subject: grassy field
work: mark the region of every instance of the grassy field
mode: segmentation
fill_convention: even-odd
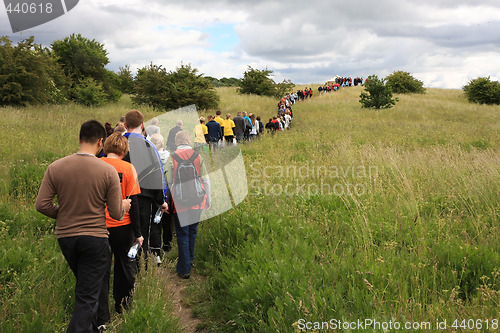
[[[249,189],[247,199],[231,211],[202,223],[199,230],[194,274],[206,276],[198,283],[191,283],[188,301],[203,324],[199,328],[212,332],[293,332],[316,322],[340,323],[369,319],[382,323],[409,323],[436,331],[436,321],[447,321],[447,331],[461,331],[462,319],[481,321],[483,331],[498,331],[500,306],[500,240],[499,223],[500,201],[500,107],[469,104],[458,90],[429,89],[425,95],[402,95],[394,108],[380,111],[362,109],[358,100],[362,88],[354,87],[314,98],[295,105],[292,129],[242,146]],[[125,98],[118,104],[95,110],[72,105],[21,109],[1,108],[0,128],[5,135],[0,147],[0,240],[0,332],[63,332],[72,312],[74,279],[58,248],[53,232],[54,222],[35,212],[33,207],[39,183],[47,165],[55,159],[76,151],[78,128],[83,121],[92,118],[113,123],[131,107],[130,100]],[[162,284],[161,269],[139,277],[133,309],[122,317],[114,317],[111,332],[181,332]],[[273,99],[239,95],[231,88],[218,89],[223,114],[247,111],[261,115],[263,123],[275,113],[277,101]],[[156,114],[150,110],[141,109],[148,119]],[[383,327],[368,327],[368,331],[384,332]],[[168,258],[175,259],[175,251]]]

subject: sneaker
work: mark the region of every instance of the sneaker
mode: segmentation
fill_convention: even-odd
[[[183,279],[188,279],[190,278],[190,274],[186,274],[178,273],[178,276],[182,278]]]
[[[155,256],[155,260],[158,266],[160,266],[162,262],[160,257],[161,256],[157,255]]]
[[[106,330],[106,326],[104,325],[99,325],[97,328],[98,332],[101,333],[105,331]]]

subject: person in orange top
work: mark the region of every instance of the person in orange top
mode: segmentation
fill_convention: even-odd
[[[125,214],[123,220],[119,221],[111,218],[106,208],[106,223],[109,233],[109,241],[114,257],[113,297],[115,301],[115,309],[117,313],[122,313],[122,308],[127,308],[128,299],[131,295],[135,281],[135,271],[137,266],[135,262],[128,257],[128,251],[136,241],[142,247],[143,239],[141,232],[139,218],[139,205],[136,195],[140,193],[140,188],[136,170],[132,164],[122,160],[129,149],[128,140],[119,133],[114,133],[105,140],[104,149],[107,156],[102,158],[103,161],[113,166],[119,175],[122,195],[122,197],[131,199],[131,210]],[[106,275],[105,284],[107,293],[101,295],[99,303],[99,307],[109,314],[108,300],[109,296],[109,288],[110,266]],[[103,324],[109,320],[109,317],[98,320],[98,324]]]

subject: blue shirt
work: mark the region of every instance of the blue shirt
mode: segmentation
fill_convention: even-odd
[[[221,126],[216,121],[212,119],[206,124],[208,131],[208,135],[209,141],[214,142],[216,142],[222,139],[223,135]]]

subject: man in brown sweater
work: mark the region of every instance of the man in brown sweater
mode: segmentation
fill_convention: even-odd
[[[130,209],[130,199],[122,199],[120,181],[116,170],[110,165],[98,159],[95,155],[101,150],[106,132],[104,126],[95,120],[91,120],[82,124],[79,137],[80,147],[78,152],[54,162],[48,167],[41,184],[36,202],[36,209],[41,213],[56,220],[55,234],[63,254],[76,278],[75,299],[75,306],[73,316],[68,328],[67,332],[98,332],[96,323],[97,317],[98,301],[106,270],[110,263],[111,255],[106,225],[105,204],[107,204],[110,216],[117,220],[121,220],[126,212]],[[57,195],[57,205],[53,202]]]

